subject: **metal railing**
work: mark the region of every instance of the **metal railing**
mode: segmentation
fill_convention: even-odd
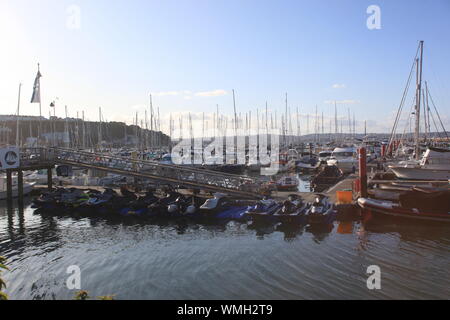
[[[162,164],[156,161],[136,159],[109,154],[89,152],[71,149],[59,148],[35,148],[21,149],[21,165],[27,165],[43,163],[64,164],[75,166],[95,169],[125,175],[149,179],[157,182],[210,191],[222,192],[243,197],[259,198],[260,194],[259,190],[260,186],[257,181],[248,177],[181,165]]]

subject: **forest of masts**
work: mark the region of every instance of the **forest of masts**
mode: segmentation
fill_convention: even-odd
[[[17,146],[23,144],[26,136],[33,137],[41,136],[45,133],[53,136],[51,144],[75,148],[101,148],[117,146],[119,144],[141,150],[159,149],[168,147],[177,141],[185,139],[196,139],[201,138],[202,143],[210,141],[215,137],[245,137],[274,134],[280,136],[279,145],[286,147],[298,145],[307,142],[319,144],[333,141],[339,143],[356,135],[356,122],[354,112],[352,119],[349,108],[346,116],[338,116],[338,110],[337,103],[334,104],[334,117],[330,116],[325,120],[323,110],[319,113],[317,105],[315,109],[315,114],[301,114],[298,106],[293,111],[288,102],[288,96],[286,92],[284,110],[281,112],[269,110],[267,101],[264,108],[257,108],[255,112],[249,111],[243,113],[237,111],[235,93],[233,89],[233,116],[221,114],[217,104],[213,113],[207,113],[195,114],[197,126],[193,124],[193,115],[189,112],[176,115],[170,114],[168,122],[164,121],[165,125],[163,129],[159,106],[154,108],[151,94],[148,113],[146,109],[143,118],[136,112],[131,126],[117,122],[108,122],[102,112],[102,108],[98,108],[98,122],[85,120],[84,111],[76,113],[76,118],[69,118],[67,105],[64,109],[65,113],[64,119],[57,118],[55,112],[56,106],[53,107],[53,115],[49,111],[49,120],[39,121],[39,127],[34,129],[29,121],[29,132],[19,123],[20,117],[17,118],[17,134],[14,134]],[[0,143],[10,143],[10,130],[3,125],[0,129]],[[162,130],[168,133],[170,139],[165,139]],[[366,134],[366,126],[364,121],[364,134]],[[121,124],[122,132],[117,128]],[[301,126],[301,120],[305,126]]]

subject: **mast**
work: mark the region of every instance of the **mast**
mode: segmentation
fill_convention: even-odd
[[[19,118],[20,112],[20,105],[21,89],[22,83],[19,83],[18,98],[17,112],[16,127],[16,147],[20,147],[20,135],[19,126],[20,122]]]
[[[268,130],[268,104],[266,100],[265,116],[265,120],[266,132],[267,137],[268,137],[268,133],[269,135]]]
[[[307,114],[307,125],[306,134],[309,135],[309,114]]]
[[[153,148],[154,142],[153,122],[153,110],[152,99],[152,95],[150,94],[150,113],[150,142],[151,148]]]
[[[42,111],[41,98],[41,88],[40,79],[39,82],[39,118],[38,131],[37,144],[39,144],[40,134],[41,136],[42,130],[42,114],[41,109]],[[40,65],[38,62],[38,74],[40,74]]]
[[[285,98],[285,113],[284,130],[284,138],[285,146],[287,146],[287,129],[288,131],[287,126],[288,108],[288,94],[286,91]]]
[[[234,134],[235,132],[234,139],[234,144],[235,162],[237,165],[237,117],[236,108],[235,97],[235,93],[234,88],[232,91],[233,95],[233,99],[234,117]]]
[[[100,148],[101,151],[102,132],[102,116],[101,107],[99,107],[99,121],[98,138],[98,144]]]
[[[351,119],[350,110],[348,107],[348,118],[349,132],[350,138],[352,134],[352,128]]]
[[[86,147],[86,133],[85,122],[84,109],[82,112],[82,128],[83,132],[82,137],[82,146],[84,150]]]
[[[65,130],[64,138],[69,140],[68,141],[68,143],[67,141],[69,148],[70,146],[70,139],[69,135],[68,120],[68,112],[67,105],[65,105],[65,121],[64,132]]]
[[[158,133],[157,134],[158,144],[158,148],[161,149],[162,141],[161,128],[160,115],[160,111],[159,104],[157,110],[157,115],[158,119],[157,126]]]
[[[336,100],[335,102],[335,135],[336,135],[335,139],[337,139],[338,133],[338,126],[337,113],[337,109]]]
[[[420,57],[416,61],[416,95],[415,118],[415,154],[416,160],[420,160],[420,115],[421,95],[422,73],[423,51],[423,41],[420,41]]]

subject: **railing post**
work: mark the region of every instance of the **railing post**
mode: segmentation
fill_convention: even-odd
[[[47,178],[48,190],[51,191],[52,189],[52,169],[53,168],[49,167],[47,169]]]
[[[23,171],[19,169],[18,172],[18,200],[20,204],[21,202],[22,204],[24,195],[23,184]]]
[[[7,202],[12,202],[13,195],[12,192],[12,171],[11,169],[7,169],[6,171],[6,175],[7,181],[6,180],[7,188]]]
[[[367,178],[366,157],[366,149],[362,146],[359,150],[359,173],[360,185],[361,197],[367,197]]]

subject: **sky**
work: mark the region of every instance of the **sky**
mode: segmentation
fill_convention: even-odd
[[[293,120],[299,107],[301,132],[306,133],[306,120],[308,113],[312,118],[317,107],[319,114],[324,113],[326,133],[334,116],[334,101],[338,102],[339,117],[344,121],[349,111],[357,119],[357,131],[362,132],[366,120],[369,133],[390,131],[410,70],[419,40],[425,40],[423,74],[446,126],[450,126],[450,0],[419,1],[411,0],[368,1],[360,0],[279,1],[251,0],[82,0],[0,0],[0,38],[2,42],[0,53],[0,114],[15,114],[17,109],[18,87],[22,83],[20,114],[39,115],[38,104],[29,104],[38,62],[41,69],[42,114],[48,117],[50,101],[56,100],[56,115],[63,117],[66,105],[72,118],[84,110],[86,119],[97,120],[100,106],[105,120],[132,123],[136,113],[143,119],[145,110],[149,110],[149,95],[152,94],[154,108],[160,107],[163,128],[167,133],[170,113],[176,120],[181,115],[185,124],[188,112],[192,113],[196,133],[200,130],[203,112],[212,128],[212,114],[218,105],[221,113],[233,116],[232,90],[235,89],[237,112],[243,115],[249,111],[264,110],[267,101],[269,113],[283,113],[285,109],[285,93],[288,92],[288,104]],[[371,4],[380,7],[380,29],[368,29],[367,20],[373,14],[366,11]],[[413,86],[405,107],[408,111],[412,104]],[[309,132],[313,132],[313,123],[310,119]]]

